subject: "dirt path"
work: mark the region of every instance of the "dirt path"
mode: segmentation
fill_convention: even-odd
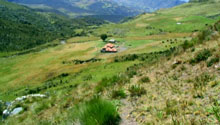
[[[131,102],[130,102],[126,99],[121,101],[123,106],[122,105],[121,112],[121,116],[122,120],[121,125],[138,125],[138,124],[135,119],[136,118],[134,118],[130,115],[133,110],[133,108]]]

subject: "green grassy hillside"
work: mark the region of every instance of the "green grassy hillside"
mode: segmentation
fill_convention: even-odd
[[[77,35],[77,33],[75,33],[75,29],[84,28],[88,26],[89,25],[98,25],[104,23],[104,21],[94,20],[92,18],[82,19],[69,19],[65,17],[59,16],[52,13],[39,13],[33,10],[23,6],[18,5],[1,0],[0,3],[0,21],[1,25],[0,30],[0,38],[1,36],[0,45],[0,50],[1,52],[14,51],[19,51],[29,49],[42,44],[50,42],[58,38],[67,38],[72,37]]]
[[[205,28],[205,24],[209,25],[214,23],[215,21],[219,19],[219,10],[218,6],[220,5],[220,2],[203,2],[201,3],[188,3],[169,9],[162,9],[153,13],[149,14],[143,14],[136,17],[136,18],[126,22],[127,23],[117,24],[107,25],[102,28],[99,29],[101,30],[97,30],[96,34],[107,33],[110,35],[115,35],[124,37],[125,36],[141,36],[158,35],[166,33],[191,33]]]
[[[8,117],[1,123],[6,124],[81,124],[89,125],[92,124],[122,125],[135,124],[219,124],[219,70],[220,27],[219,16],[219,2],[206,2],[204,3],[189,3],[169,9],[160,10],[151,14],[142,14],[126,22],[119,24],[106,24],[99,27],[91,27],[85,31],[91,34],[88,36],[84,36],[74,37],[66,40],[66,44],[60,44],[56,46],[49,47],[36,52],[4,58],[0,57],[0,101],[0,110],[6,109],[3,102],[12,101],[16,98],[21,96],[41,93],[47,96],[44,98],[29,98],[23,101],[17,101],[9,108],[12,110],[17,107],[23,107],[23,111],[17,115]],[[101,40],[99,36],[104,33],[108,34],[110,40],[112,37],[120,42],[115,43],[119,50],[119,53],[100,53],[101,49],[106,43]],[[60,43],[58,40],[50,43]],[[75,31],[80,33],[81,29]]]

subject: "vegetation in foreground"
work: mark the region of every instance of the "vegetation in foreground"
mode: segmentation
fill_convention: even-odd
[[[110,102],[99,98],[95,98],[89,101],[84,103],[85,104],[81,104],[75,108],[77,109],[75,111],[74,109],[75,118],[76,118],[75,122],[79,122],[80,124],[87,125],[118,125],[120,121],[120,117],[117,111],[115,105]]]

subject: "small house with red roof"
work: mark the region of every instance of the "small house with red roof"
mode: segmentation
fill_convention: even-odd
[[[102,49],[101,52],[104,53],[116,53],[117,51],[117,49],[116,49],[114,44],[110,43],[106,44]]]

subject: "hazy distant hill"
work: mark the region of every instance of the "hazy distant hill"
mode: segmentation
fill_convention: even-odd
[[[126,16],[133,16],[138,14],[140,12],[136,9],[131,9],[127,7],[120,5],[119,5],[115,2],[110,1],[112,0],[8,0],[8,1],[17,3],[24,4],[30,7],[43,11],[54,10],[52,11],[56,10],[71,17],[81,16],[94,15],[102,15],[102,16],[106,15],[110,15],[114,16],[112,17],[113,19],[116,14],[118,19],[120,15],[120,19]]]
[[[152,11],[162,8],[168,8],[179,5],[180,4],[186,3],[184,1],[180,0],[113,0],[116,2],[120,4],[120,5],[124,5],[132,8],[140,9],[146,11]]]
[[[113,21],[113,22],[118,21],[123,18],[129,16],[133,16],[138,14],[142,12],[148,12],[156,10],[162,8],[166,8],[175,6],[184,3],[183,1],[179,0],[7,0],[9,1],[27,5],[28,6],[41,11],[52,11],[61,14],[67,15],[71,17],[82,16],[86,16],[91,15],[95,17]],[[109,15],[111,15],[111,18],[109,18]]]

